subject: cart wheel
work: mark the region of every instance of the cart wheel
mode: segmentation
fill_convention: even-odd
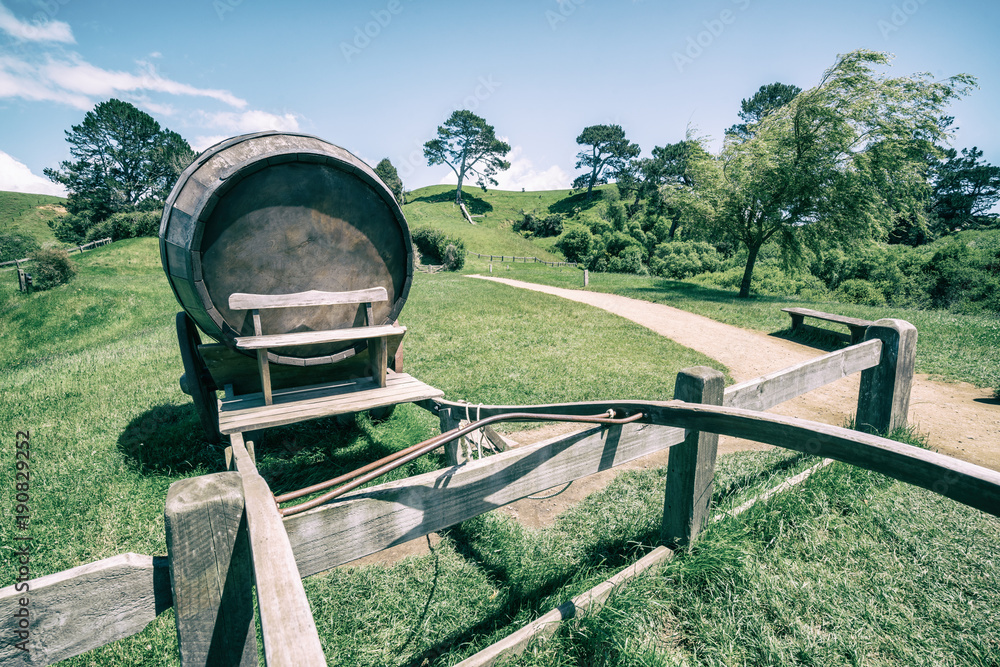
[[[218,406],[215,387],[198,350],[201,340],[195,323],[184,311],[177,313],[176,324],[178,339],[184,371],[180,381],[182,391],[192,396],[196,410],[209,442],[217,442],[220,437],[218,429]]]

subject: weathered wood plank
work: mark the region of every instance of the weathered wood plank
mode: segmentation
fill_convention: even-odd
[[[844,324],[850,326],[866,328],[874,322],[868,320],[824,312],[806,308],[792,307],[794,308],[783,308],[782,311],[790,314],[807,317]]]
[[[708,518],[713,487],[718,440],[718,434],[688,430],[684,442],[670,449],[669,453],[661,536],[663,543],[675,546],[688,544],[695,539]],[[722,405],[725,378],[722,373],[709,367],[699,366],[680,371],[675,382],[675,399],[691,403]]]
[[[631,424],[621,427],[593,428],[453,467],[370,488],[321,507],[286,518],[285,523],[301,576],[308,576],[449,526],[532,494],[627,462],[681,442],[684,436],[683,430]]]
[[[387,344],[385,337],[368,341],[368,350],[371,363],[372,376],[380,388],[385,388],[387,380],[387,367],[388,363]]]
[[[762,411],[852,374],[878,365],[882,348],[881,340],[872,340],[814,358],[764,376],[725,388],[723,405]]]
[[[857,429],[876,433],[887,433],[896,428],[906,426],[916,353],[917,331],[909,322],[893,319],[881,319],[869,327],[865,335],[868,340],[880,339],[883,344],[883,352],[879,366],[862,371],[856,416]]]
[[[377,287],[368,289],[340,292],[332,292],[312,290],[296,293],[277,295],[270,295],[239,293],[232,294],[229,299],[229,305],[231,309],[247,310],[255,308],[260,309],[333,305],[345,305],[369,302],[380,302],[388,300],[387,290],[383,287]]]
[[[293,346],[362,340],[395,336],[402,337],[406,331],[406,327],[389,325],[377,325],[379,326],[359,327],[321,331],[311,331],[295,333],[263,335],[250,337],[239,337],[235,339],[236,347],[243,350],[255,350],[265,348],[277,348]]]
[[[325,667],[326,663],[314,621],[289,541],[272,493],[252,462],[239,435],[232,439],[233,456],[243,484],[249,533],[265,657],[268,665],[321,666]]]
[[[260,394],[221,400],[219,423],[220,432],[226,435],[238,432],[283,425],[320,417],[357,412],[400,403],[420,401],[442,396],[443,392],[404,373],[388,374],[385,388],[379,388],[371,378],[365,378],[322,386],[275,392],[272,405],[265,405]]]
[[[0,664],[22,664],[15,662],[20,656],[24,664],[47,665],[72,657],[141,632],[159,614],[172,606],[169,570],[166,558],[127,553],[9,586],[0,590],[0,631],[5,639],[0,644]],[[15,646],[23,637],[18,635],[22,599],[27,602],[30,626],[26,653]]]
[[[164,514],[171,583],[174,595],[180,655],[183,665],[257,665],[257,652],[253,613],[252,582],[242,484],[238,473],[226,472],[185,479],[172,484],[168,492]]]
[[[724,407],[668,404],[650,409],[654,422],[707,431],[765,443],[847,463],[878,472],[898,480],[926,489],[996,516],[1000,516],[1000,472],[995,471],[940,454],[863,432],[795,418]]]

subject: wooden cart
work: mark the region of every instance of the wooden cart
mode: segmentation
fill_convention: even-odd
[[[192,397],[207,435],[212,439],[314,418],[377,409],[388,411],[396,404],[440,397],[442,392],[402,372],[402,341],[405,330],[397,321],[413,279],[412,241],[400,207],[389,190],[366,164],[345,150],[312,136],[266,132],[231,138],[208,149],[184,171],[167,200],[160,229],[161,261],[175,295],[184,310],[177,315],[177,330],[184,370],[180,387]],[[201,331],[213,340],[203,343]]]

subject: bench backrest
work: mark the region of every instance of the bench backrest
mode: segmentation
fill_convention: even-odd
[[[328,292],[313,290],[296,293],[280,295],[269,295],[238,293],[233,293],[229,299],[229,308],[239,310],[262,309],[335,305],[344,305],[388,301],[387,289],[379,287],[343,292]]]

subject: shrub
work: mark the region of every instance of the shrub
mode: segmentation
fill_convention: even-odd
[[[96,240],[110,237],[114,241],[130,238],[158,236],[161,217],[161,211],[133,211],[113,214],[106,219],[91,226],[86,235],[88,241]]]
[[[825,287],[820,279],[808,273],[790,273],[773,264],[759,264],[755,267],[751,284],[751,292],[756,294],[785,296],[786,295],[808,295],[811,299],[826,293]],[[726,270],[713,273],[705,273],[692,278],[695,283],[726,289],[739,289],[743,276],[744,266],[734,266]]]
[[[670,278],[681,279],[707,272],[716,271],[721,267],[721,258],[713,246],[703,242],[676,241],[659,243],[655,248],[654,255],[650,260],[650,271],[653,275]]]
[[[0,233],[0,262],[4,262],[24,258],[31,257],[41,248],[33,236],[21,233]]]
[[[447,270],[459,270],[464,266],[465,258],[465,246],[463,240],[449,238],[440,230],[429,228],[419,228],[412,231],[412,239],[420,253],[439,263],[444,264]]]
[[[887,302],[885,296],[881,290],[869,281],[861,279],[852,278],[842,282],[836,291],[834,295],[837,300],[846,303],[873,306],[885,306]]]
[[[543,218],[532,213],[524,213],[522,210],[522,220],[515,223],[514,230],[522,233],[526,232],[538,237],[548,237],[557,236],[563,232],[563,216],[559,214],[551,214]]]
[[[46,290],[67,282],[75,276],[76,270],[66,250],[55,248],[44,248],[35,253],[34,261],[31,272],[33,287],[38,290]]]
[[[457,271],[464,267],[465,260],[465,253],[463,249],[459,249],[454,243],[449,243],[445,249],[442,259],[445,269],[451,271]]]
[[[591,252],[593,244],[594,238],[588,229],[582,226],[578,226],[571,229],[556,243],[556,247],[562,252],[568,261],[573,262],[581,262]]]

